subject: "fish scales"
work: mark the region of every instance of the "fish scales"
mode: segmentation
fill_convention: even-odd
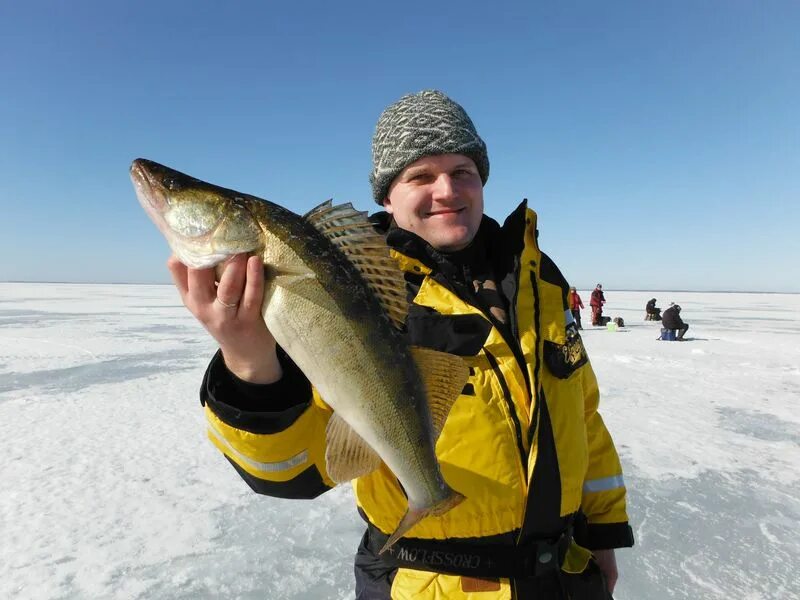
[[[176,256],[190,267],[203,268],[219,265],[232,255],[245,252],[261,256],[265,269],[265,290],[262,311],[268,329],[339,417],[368,445],[361,453],[375,452],[399,480],[408,498],[409,508],[384,550],[425,516],[442,514],[464,499],[444,481],[435,453],[435,436],[428,406],[432,399],[410,349],[393,326],[377,294],[383,285],[368,286],[362,274],[370,268],[368,255],[353,262],[331,240],[341,244],[348,231],[347,220],[353,209],[320,205],[318,215],[324,216],[327,209],[336,219],[326,237],[312,222],[274,203],[198,180],[152,161],[137,159],[131,167],[131,175],[140,203],[165,236]],[[452,403],[466,378],[466,368],[458,358],[446,357],[453,370],[456,392],[449,391]],[[331,472],[348,451],[326,455]],[[371,253],[389,250],[372,241],[359,251]],[[383,273],[387,269],[380,265],[371,272]],[[331,429],[329,443],[339,439]]]

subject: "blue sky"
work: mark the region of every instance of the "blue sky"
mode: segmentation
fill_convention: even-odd
[[[465,106],[488,146],[492,172],[485,191],[487,213],[500,221],[525,196],[539,215],[540,242],[573,284],[586,289],[601,280],[607,289],[672,289],[800,292],[800,3],[772,1],[438,3],[430,2],[39,2],[0,3],[0,281],[168,282],[166,243],[138,205],[127,172],[133,158],[144,156],[220,185],[261,196],[301,213],[329,197],[373,211],[368,179],[371,135],[380,110],[405,93],[439,88]]]

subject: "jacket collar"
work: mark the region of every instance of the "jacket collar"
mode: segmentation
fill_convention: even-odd
[[[478,231],[470,246],[477,244],[483,245],[488,258],[496,267],[504,271],[508,268],[508,260],[520,254],[524,243],[524,232],[526,224],[527,200],[523,200],[507,218],[502,226],[490,217],[484,214]],[[416,234],[397,227],[389,213],[382,211],[369,216],[369,218],[376,230],[385,235],[389,246],[398,252],[421,263],[432,270],[447,272],[449,266],[458,255],[468,250],[466,249],[452,255],[438,251]]]

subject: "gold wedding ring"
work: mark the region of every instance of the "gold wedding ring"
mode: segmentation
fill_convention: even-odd
[[[233,303],[227,303],[223,301],[217,296],[215,299],[219,304],[226,308],[230,309],[234,309],[238,307],[239,303],[238,301]]]

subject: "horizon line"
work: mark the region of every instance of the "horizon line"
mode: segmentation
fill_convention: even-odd
[[[671,292],[694,293],[734,293],[757,294],[778,294],[795,295],[800,294],[800,291],[743,290],[739,289],[681,289],[659,288],[613,288],[603,287],[604,291],[637,292]],[[99,285],[159,285],[174,286],[174,283],[164,282],[111,281],[90,281],[38,280],[34,281],[28,280],[0,280],[0,283],[43,284]],[[575,286],[579,289],[586,290],[593,290],[594,288],[590,286]]]

